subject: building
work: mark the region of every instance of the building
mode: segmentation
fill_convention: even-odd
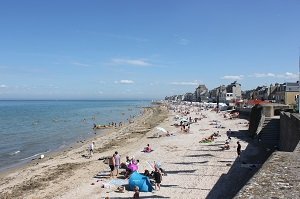
[[[232,83],[226,86],[224,85],[222,85],[210,91],[210,98],[212,102],[220,102],[230,104],[228,103],[234,102],[238,100],[242,99],[242,97],[241,84],[240,84],[235,81],[235,82]]]
[[[199,102],[207,102],[209,97],[209,91],[205,85],[199,85],[196,89],[195,93],[196,101]]]
[[[196,101],[195,93],[186,93],[184,96],[183,101],[187,101],[192,102]]]
[[[211,102],[225,102],[226,100],[226,86],[224,85],[222,85],[218,87],[213,89],[209,92],[209,98]]]
[[[241,84],[237,83],[237,81],[235,81],[226,87],[226,92],[229,94],[225,96],[227,97],[226,101],[233,101],[240,100],[242,98],[241,89]]]
[[[281,84],[277,84],[275,85],[276,87],[272,93],[271,92],[270,98],[274,100],[278,103],[282,103],[288,105],[296,105],[296,96],[299,95],[299,81],[295,82],[288,82]]]

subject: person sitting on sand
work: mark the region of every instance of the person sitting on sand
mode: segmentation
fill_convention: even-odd
[[[152,177],[149,171],[149,170],[146,169],[143,174],[145,176],[150,177],[148,178]]]
[[[146,144],[148,145],[144,148],[144,152],[148,152],[148,153],[152,151],[152,150],[149,144]]]
[[[224,147],[221,148],[224,150],[229,150],[230,149],[229,142],[226,141]]]

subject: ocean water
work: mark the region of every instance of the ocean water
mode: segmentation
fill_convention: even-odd
[[[0,101],[0,171],[5,169],[25,162],[38,157],[41,154],[62,149],[76,142],[95,135],[95,131],[92,129],[94,123],[99,124],[107,124],[113,122],[128,122],[129,117],[140,115],[143,106],[149,106],[151,101],[117,100],[104,100],[102,101]],[[102,133],[98,129],[97,134]]]

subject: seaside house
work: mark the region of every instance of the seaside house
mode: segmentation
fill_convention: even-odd
[[[280,103],[288,105],[296,105],[296,96],[299,95],[299,81],[295,82],[288,82],[281,84],[275,84],[275,88],[273,92],[271,92],[270,97],[270,99],[272,99],[276,101],[278,103]]]
[[[269,99],[270,92],[270,88],[266,86],[259,86],[253,91],[252,95],[252,99],[265,100]]]
[[[237,81],[234,81],[234,82],[230,84],[226,87],[226,91],[229,95],[226,96],[229,98],[226,98],[230,101],[232,101],[235,100],[233,101],[240,100],[242,98],[241,93],[241,84],[237,83]]]
[[[197,102],[208,102],[209,95],[209,91],[205,85],[199,85],[196,89],[195,93],[196,101]]]
[[[227,103],[225,104],[233,103],[237,101],[242,99],[242,97],[241,84],[240,84],[235,81],[235,82],[232,83],[226,86],[224,85],[222,85],[216,88],[211,90],[209,93],[210,94],[209,96],[212,102],[216,102],[218,101],[221,103]]]
[[[210,101],[215,102],[217,102],[219,99],[219,102],[225,103],[226,101],[226,95],[227,91],[226,90],[226,86],[224,85],[222,85],[218,87],[213,89],[209,92],[209,95]]]
[[[195,93],[186,93],[184,96],[183,102],[184,101],[195,102],[196,100],[196,98]]]
[[[253,99],[253,95],[255,91],[255,89],[250,90],[242,91],[242,99],[247,100]]]

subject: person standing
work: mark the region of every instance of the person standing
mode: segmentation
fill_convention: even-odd
[[[113,173],[115,169],[115,154],[112,154],[114,155],[110,157],[108,162],[109,164],[110,170],[111,168],[110,177],[112,177],[114,176]]]
[[[155,182],[155,190],[160,190],[160,186],[162,179],[162,175],[159,169],[155,166],[155,172],[154,170],[153,175]]]
[[[89,157],[92,157],[94,152],[95,142],[92,142],[89,146]]]
[[[239,141],[237,141],[237,146],[238,144],[237,149],[237,153],[239,160],[240,158],[241,150],[241,146]]]
[[[117,172],[116,175],[117,177],[119,174],[120,160],[120,156],[116,150],[115,152],[115,157],[114,155],[115,163],[115,168]]]

